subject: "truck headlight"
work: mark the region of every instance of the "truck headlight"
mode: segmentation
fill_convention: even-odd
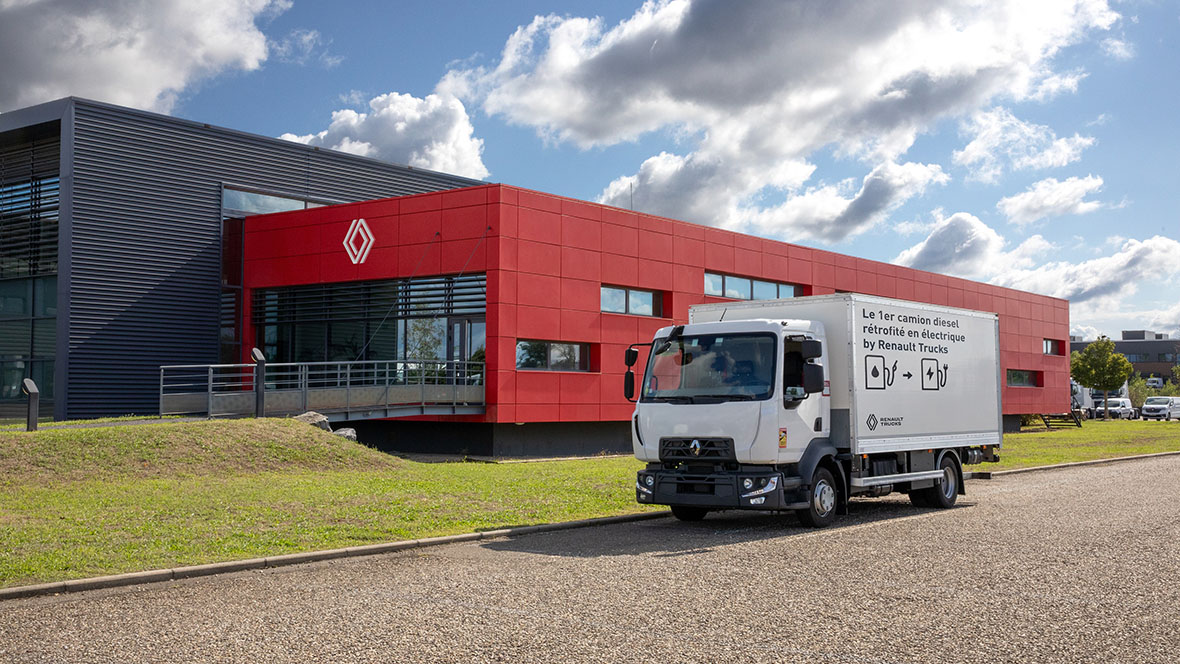
[[[761,488],[742,494],[742,499],[760,496],[764,496],[773,493],[778,487],[779,476],[776,475],[771,477],[767,480],[763,480]]]
[[[742,480],[742,485],[745,490],[749,490],[753,488],[754,482],[752,478],[746,478]]]
[[[644,484],[649,487],[652,487],[654,484],[654,475],[646,475],[644,478]]]

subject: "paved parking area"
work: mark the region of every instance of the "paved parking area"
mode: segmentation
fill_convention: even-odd
[[[1012,476],[969,483],[969,494],[951,511],[918,510],[899,497],[854,502],[852,514],[824,532],[802,529],[792,516],[723,513],[691,525],[666,519],[445,546],[408,552],[137,587],[0,603],[0,662],[258,661],[263,662],[553,662],[557,661],[894,662],[1180,662],[1180,456],[1119,464]]]

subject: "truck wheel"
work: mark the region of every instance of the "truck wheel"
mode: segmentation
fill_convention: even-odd
[[[702,508],[687,506],[671,506],[671,510],[674,517],[681,521],[700,521],[707,515],[708,510]]]
[[[832,474],[828,469],[821,466],[816,468],[812,477],[808,508],[795,510],[799,520],[805,525],[816,528],[826,527],[832,523],[835,518],[838,494],[837,486]]]
[[[959,478],[956,459],[950,454],[944,455],[940,464],[940,469],[943,473],[941,478],[936,479],[933,487],[916,491],[910,494],[912,503],[916,506],[946,509],[954,506],[957,499]]]

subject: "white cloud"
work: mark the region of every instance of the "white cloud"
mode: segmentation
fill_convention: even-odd
[[[1154,236],[1144,240],[1129,239],[1113,254],[1076,263],[1062,261],[1046,263],[1035,268],[1011,269],[990,278],[992,283],[1068,299],[1077,304],[1087,304],[1095,310],[1108,309],[1126,301],[1137,292],[1140,283],[1156,283],[1180,274],[1180,242],[1163,236]]]
[[[1070,329],[1070,336],[1078,336],[1085,340],[1089,341],[1096,340],[1102,333],[1098,328],[1091,325],[1073,324]]]
[[[370,99],[367,114],[348,109],[334,111],[328,128],[317,133],[304,135],[283,134],[281,138],[417,167],[475,178],[485,178],[489,173],[481,159],[483,140],[474,137],[474,130],[463,103],[455,97],[445,94],[431,94],[419,99],[408,94],[389,93]]]
[[[661,154],[646,160],[633,175],[619,178],[603,191],[602,201],[618,201],[624,190],[639,209],[710,224],[804,224],[786,235],[838,240],[871,226],[880,209],[868,205],[860,218],[845,189],[821,185],[802,192],[790,176],[770,186],[776,196],[767,196],[767,176],[788,163],[791,177],[808,168],[809,155],[825,146],[863,161],[867,181],[898,165],[916,137],[945,117],[956,117],[999,99],[1032,100],[1075,89],[1084,72],[1054,72],[1053,59],[1061,49],[1109,28],[1119,17],[1101,0],[1066,0],[1050,3],[960,1],[932,3],[921,0],[873,3],[683,0],[651,0],[624,21],[611,26],[601,19],[540,16],[510,36],[498,60],[486,67],[469,66],[450,72],[438,86],[513,124],[535,128],[544,139],[588,148],[635,140],[650,132],[667,131],[692,146],[681,155]],[[847,225],[818,234],[805,221],[825,217]],[[1058,161],[1080,147],[1067,142],[1057,147]],[[765,208],[763,201],[786,197],[788,203]]]
[[[0,110],[8,110],[71,95],[164,112],[171,110],[179,93],[195,82],[229,70],[255,70],[267,57],[267,40],[255,23],[287,8],[290,2],[267,0],[209,0],[182,2],[124,1],[32,0],[0,4],[0,61],[4,70],[0,80]]]
[[[894,259],[894,263],[919,269],[975,279],[988,278],[1006,270],[1032,267],[1036,257],[1052,249],[1052,245],[1039,235],[1032,236],[1010,252],[1004,250],[1006,242],[1000,234],[969,213],[959,212],[945,218],[938,218],[932,231],[923,241],[903,251]]]
[[[1070,300],[1073,332],[1093,339],[1098,329],[1108,330],[1148,328],[1166,332],[1180,328],[1180,304],[1161,310],[1134,311],[1123,309],[1134,297],[1142,284],[1164,284],[1180,275],[1180,241],[1156,235],[1145,240],[1127,239],[1109,255],[1077,262],[1043,260],[1058,249],[1037,234],[1008,251],[1007,241],[996,231],[971,214],[960,212],[944,218],[936,212],[936,226],[925,239],[900,253],[892,262],[905,266],[979,280],[998,285]]]
[[[1123,40],[1114,38],[1108,38],[1102,41],[1102,46],[1106,54],[1116,59],[1125,60],[1133,58],[1135,54],[1133,45]]]
[[[961,124],[962,133],[972,136],[972,140],[961,150],[955,151],[952,156],[953,163],[973,169],[970,178],[987,182],[995,182],[1002,173],[1005,158],[1015,170],[1060,167],[1080,159],[1082,150],[1094,144],[1095,138],[1076,135],[1059,139],[1049,127],[1022,122],[1006,109],[997,107],[986,111],[977,111]]]
[[[1103,206],[1100,202],[1084,200],[1087,195],[1099,191],[1103,184],[1103,180],[1097,176],[1090,175],[1083,178],[1071,177],[1064,181],[1049,178],[1035,183],[1025,192],[1001,199],[996,205],[1008,218],[1009,222],[1018,225],[1026,225],[1044,218],[1069,214],[1082,214],[1095,211]]]
[[[738,230],[754,230],[762,234],[788,238],[836,242],[868,230],[892,211],[913,197],[923,194],[930,185],[946,183],[949,179],[938,165],[911,163],[898,164],[887,162],[878,166],[864,178],[859,188],[845,196],[846,186],[823,186],[799,193],[778,206],[743,209]]]
[[[332,40],[325,39],[317,30],[305,29],[294,29],[284,38],[273,43],[271,48],[275,57],[281,61],[293,64],[304,65],[315,62],[326,68],[332,68],[343,62],[343,57],[331,54],[328,50]]]
[[[1150,320],[1149,328],[1154,331],[1168,333],[1172,339],[1180,338],[1180,301],[1166,309],[1154,312]]]

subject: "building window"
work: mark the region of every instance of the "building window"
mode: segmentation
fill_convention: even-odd
[[[1063,349],[1064,345],[1062,341],[1054,339],[1043,339],[1043,354],[1048,355],[1060,356],[1064,355]]]
[[[224,187],[222,191],[222,200],[223,216],[239,216],[232,213],[244,213],[248,215],[273,213],[321,207],[323,203],[305,199],[238,189],[228,187]]]
[[[1176,354],[1172,353],[1161,353],[1157,356],[1159,357],[1158,362],[1172,362],[1176,361]]]
[[[527,340],[518,340],[516,348],[516,368],[527,370],[572,371],[589,371],[589,345],[582,343],[568,343],[549,341]]]
[[[798,286],[791,284],[765,281],[730,275],[725,275],[706,272],[704,280],[704,294],[711,296],[750,300],[765,300],[796,297],[798,293]]]
[[[1036,371],[1007,369],[1007,385],[1010,387],[1038,387],[1042,386],[1042,371]]]
[[[1128,361],[1133,363],[1138,362],[1150,362],[1151,358],[1150,354],[1146,353],[1126,353],[1125,356]]]
[[[660,293],[656,292],[612,286],[601,286],[601,312],[620,313],[658,317],[662,315],[662,298]]]

